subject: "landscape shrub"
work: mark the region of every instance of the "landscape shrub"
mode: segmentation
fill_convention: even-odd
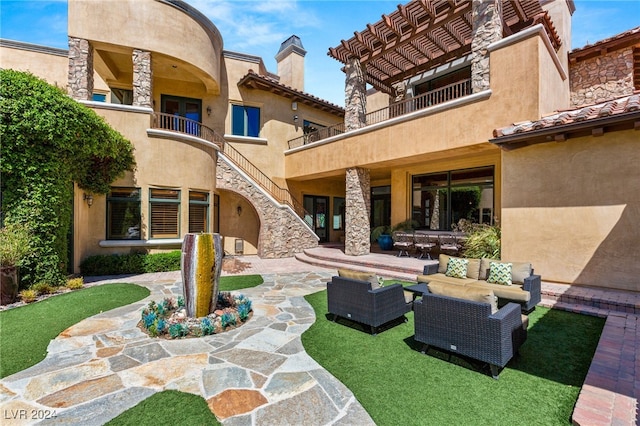
[[[146,254],[138,253],[122,254],[100,255],[91,256],[82,261],[80,267],[82,274],[91,276],[100,275],[111,275],[134,274],[180,270],[181,251],[174,251],[166,253]]]
[[[27,290],[22,290],[18,295],[23,302],[26,303],[30,303],[34,302],[37,298],[38,295],[36,291],[32,289],[25,289]]]
[[[44,282],[39,282],[31,286],[31,289],[35,291],[38,295],[42,295],[51,294],[55,292],[56,292],[57,288],[48,283],[43,281]]]
[[[80,289],[84,287],[84,284],[83,277],[79,277],[77,278],[69,279],[67,282],[66,287],[71,290],[75,290]]]
[[[73,202],[74,183],[81,189],[94,194],[107,194],[112,182],[134,167],[133,145],[92,110],[69,97],[64,91],[29,73],[2,68],[0,72],[0,139],[1,175],[0,187],[4,225],[23,223],[30,232],[27,255],[21,259],[19,272],[22,288],[43,280],[55,286],[65,284],[68,263],[67,250]]]

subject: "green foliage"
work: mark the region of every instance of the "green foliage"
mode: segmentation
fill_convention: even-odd
[[[130,142],[114,130],[96,113],[70,98],[63,91],[28,73],[4,69],[0,73],[0,110],[2,117],[0,125],[1,151],[2,161],[0,165],[2,204],[6,225],[22,223],[31,231],[27,254],[21,262],[20,273],[23,286],[40,280],[63,285],[67,259],[67,238],[71,222],[71,212],[74,182],[89,193],[106,194],[112,181],[134,167],[133,148]]]
[[[19,266],[23,258],[25,258],[29,251],[29,232],[26,226],[22,224],[12,223],[0,229],[0,266]]]
[[[127,305],[147,297],[150,293],[148,289],[136,285],[119,283],[100,285],[55,296],[33,304],[0,312],[0,360],[0,377],[5,377],[36,364],[45,358],[49,342],[57,336],[60,332],[86,318],[121,306]]]
[[[467,238],[464,243],[462,255],[467,258],[482,258],[501,259],[501,231],[499,226],[495,225],[493,226],[481,224],[465,224],[461,226],[467,234]]]
[[[145,272],[164,272],[180,270],[181,253],[179,250],[170,252],[145,255],[144,260],[144,268]]]
[[[145,254],[141,253],[101,255],[91,256],[82,261],[80,266],[81,272],[85,275],[93,276],[98,275],[110,275],[133,274],[157,272],[163,272],[180,270],[181,251],[173,251],[166,253]]]

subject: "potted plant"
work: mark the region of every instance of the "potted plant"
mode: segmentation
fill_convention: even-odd
[[[29,232],[25,225],[18,224],[10,224],[0,229],[0,304],[9,304],[15,302],[18,292],[19,285],[17,268],[21,261],[29,252]]]
[[[413,231],[419,224],[416,220],[408,219],[407,220],[400,222],[393,226],[387,225],[382,225],[374,228],[371,233],[371,241],[377,241],[381,249],[387,251],[393,249],[393,244],[392,233],[396,231]]]

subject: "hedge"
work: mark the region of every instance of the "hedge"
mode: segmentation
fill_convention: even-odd
[[[82,261],[80,267],[82,274],[87,276],[106,275],[138,274],[142,273],[163,272],[181,270],[181,251],[177,250],[173,252],[149,254],[140,253],[122,254],[100,255],[91,256]]]

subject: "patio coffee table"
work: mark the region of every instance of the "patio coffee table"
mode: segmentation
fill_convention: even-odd
[[[417,297],[421,296],[425,293],[429,293],[428,288],[426,283],[419,283],[417,284],[405,287],[404,286],[404,290],[408,291],[413,293],[413,301],[415,301]]]

